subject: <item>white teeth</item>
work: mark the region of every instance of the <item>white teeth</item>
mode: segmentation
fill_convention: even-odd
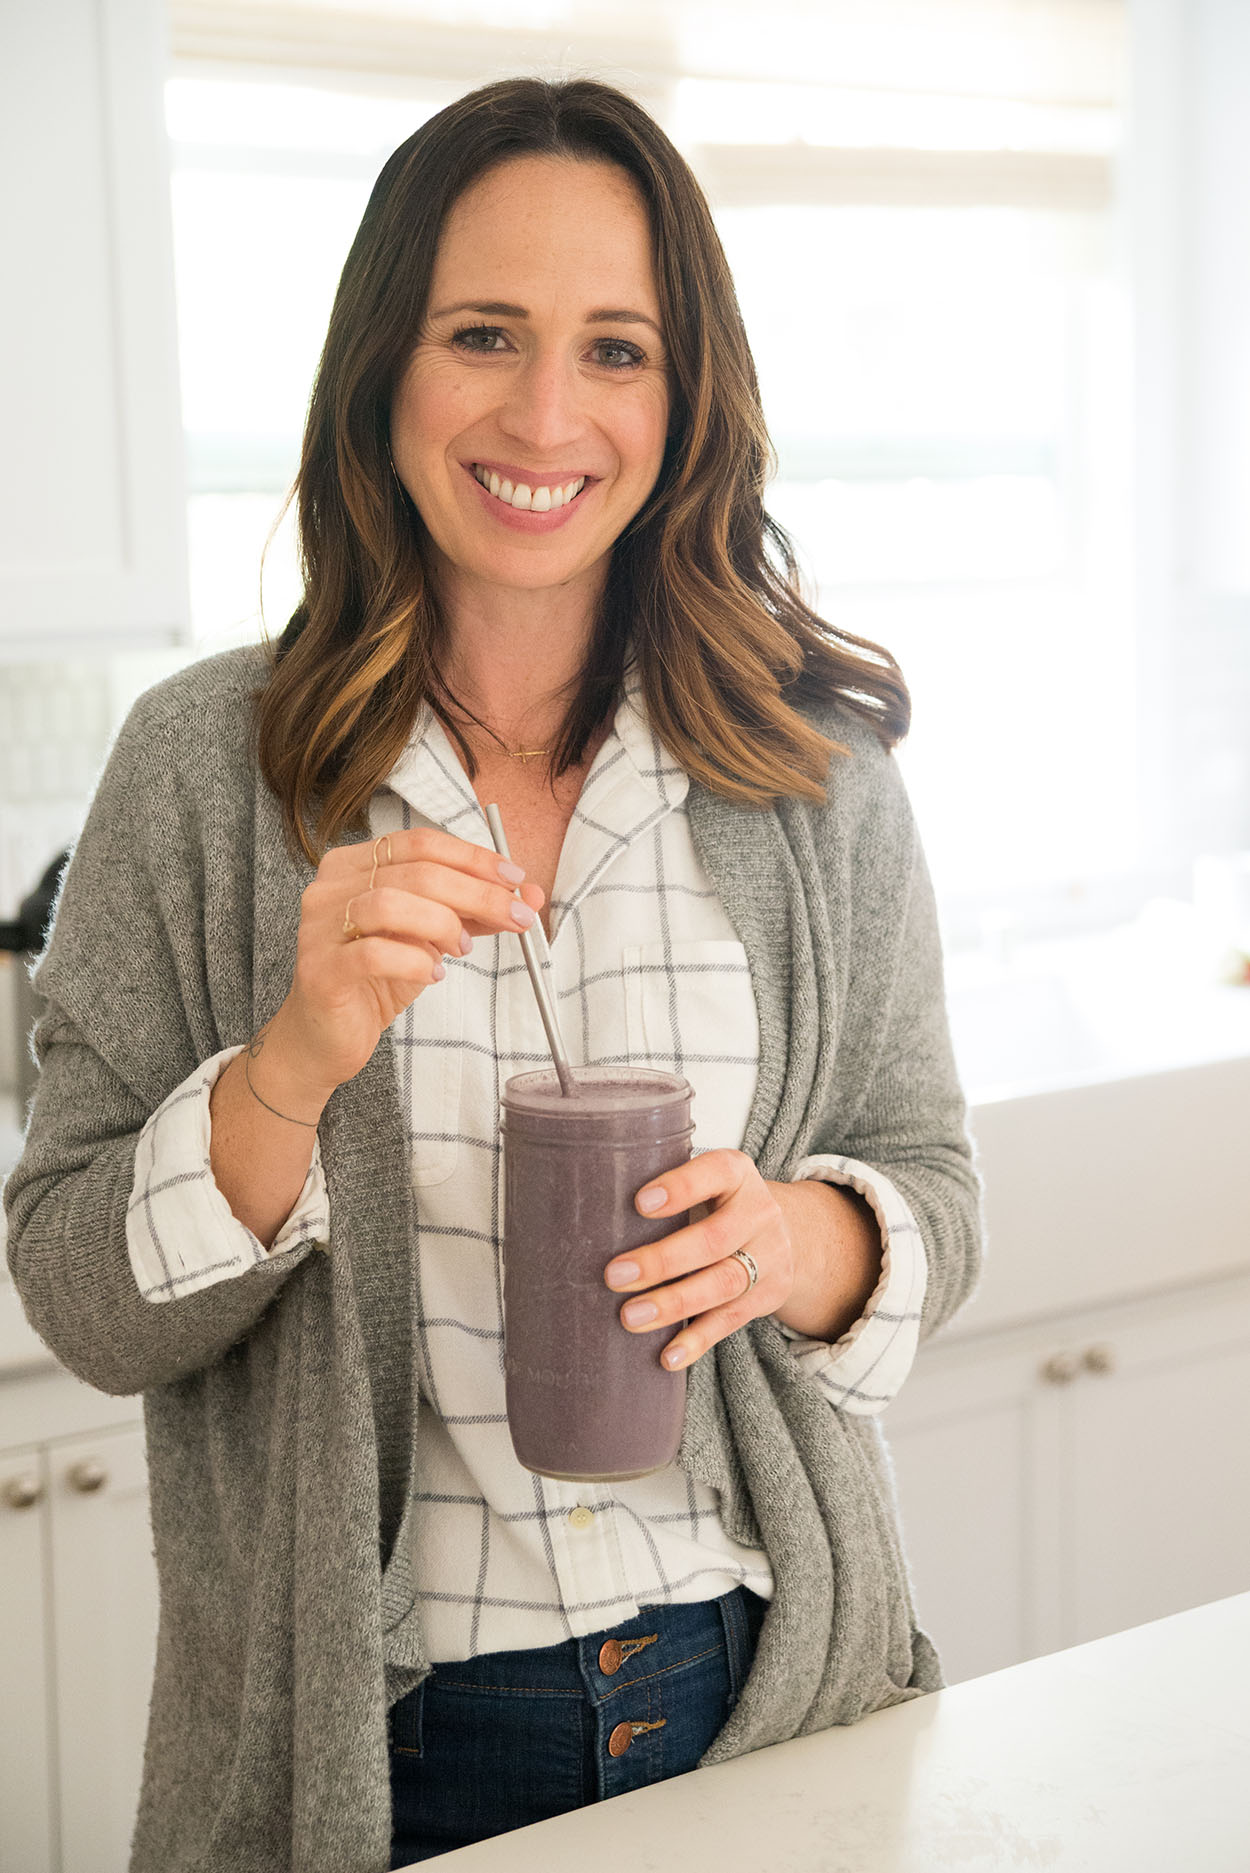
[[[586,478],[582,476],[563,486],[543,486],[535,489],[524,483],[513,485],[511,481],[476,464],[473,470],[475,477],[492,495],[519,510],[545,512],[569,504],[584,487]]]

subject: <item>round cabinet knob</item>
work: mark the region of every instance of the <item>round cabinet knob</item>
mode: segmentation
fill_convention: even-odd
[[[1082,1360],[1078,1354],[1066,1350],[1055,1353],[1042,1364],[1041,1373],[1044,1380],[1052,1384],[1067,1384],[1074,1380],[1079,1374],[1082,1368]]]
[[[106,1485],[109,1479],[107,1470],[97,1459],[90,1458],[79,1461],[68,1471],[68,1480],[72,1488],[81,1493],[91,1493],[99,1490]]]
[[[1086,1348],[1083,1355],[1083,1362],[1086,1370],[1092,1373],[1101,1375],[1111,1373],[1115,1366],[1114,1349],[1106,1343],[1098,1343]]]
[[[39,1477],[34,1472],[9,1478],[0,1492],[6,1505],[15,1509],[28,1509],[40,1501],[43,1491]]]

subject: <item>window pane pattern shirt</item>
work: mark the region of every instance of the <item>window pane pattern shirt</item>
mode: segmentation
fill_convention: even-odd
[[[734,1542],[722,1525],[718,1494],[672,1465],[645,1477],[611,1484],[568,1483],[531,1474],[514,1457],[506,1420],[503,1350],[500,1094],[509,1075],[551,1063],[518,939],[479,936],[468,958],[448,958],[446,979],[425,989],[392,1026],[399,1096],[408,1129],[415,1210],[415,1358],[422,1402],[413,1560],[426,1648],[432,1663],[557,1643],[626,1621],[644,1605],[715,1598],[741,1583],[768,1598],[773,1580],[766,1552]],[[689,780],[648,727],[637,666],[631,664],[612,730],[594,760],[564,839],[550,909],[552,936],[544,957],[572,1063],[650,1066],[684,1074],[693,1089],[694,1150],[741,1146],[756,1084],[758,1025],[746,954],[695,852],[684,805]],[[173,1301],[310,1240],[333,1252],[328,1199],[317,1142],[302,1193],[269,1250],[234,1216],[211,1174],[209,1096],[218,1076],[242,1048],[231,1046],[206,1061],[153,1112],[140,1134],[126,1230],[131,1264],[142,1295],[154,1303]],[[883,1238],[882,1274],[862,1316],[832,1345],[783,1328],[795,1358],[838,1410],[879,1413],[899,1389],[914,1359],[927,1270],[919,1229],[903,1197],[881,1170],[847,1157],[823,1153],[803,1160],[795,1174],[853,1186],[871,1205]],[[425,707],[397,764],[370,803],[372,835],[428,825],[490,847],[486,818],[442,725]]]

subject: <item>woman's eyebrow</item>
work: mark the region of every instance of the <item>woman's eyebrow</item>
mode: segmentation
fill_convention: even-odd
[[[469,311],[484,316],[510,317],[528,320],[530,315],[527,309],[507,302],[461,302],[438,309],[429,315],[433,318],[439,318],[461,312]],[[587,323],[630,323],[647,325],[662,338],[659,326],[645,314],[629,309],[608,309],[600,308],[587,313],[585,319]]]

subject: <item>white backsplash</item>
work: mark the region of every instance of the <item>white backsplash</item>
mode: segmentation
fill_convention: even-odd
[[[0,665],[0,918],[11,920],[52,859],[76,837],[111,744],[134,699],[146,688],[204,653],[196,647]]]
[[[167,675],[207,653],[200,647],[187,646],[148,651],[0,664],[0,920],[15,920],[22,900],[34,889],[49,864],[75,841],[116,734],[137,696]],[[0,952],[0,1096],[12,1093],[14,1046],[14,972],[19,959]]]

